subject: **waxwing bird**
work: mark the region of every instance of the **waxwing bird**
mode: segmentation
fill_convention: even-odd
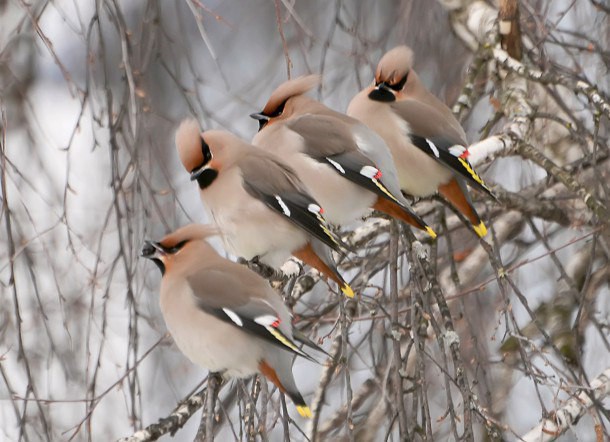
[[[433,238],[437,235],[420,217],[410,210],[406,199],[402,196],[391,154],[385,143],[377,134],[355,119],[334,111],[304,94],[319,83],[319,76],[309,75],[284,82],[272,94],[262,111],[251,116],[259,121],[259,130],[252,143],[278,156],[295,170],[297,174],[325,210],[325,218],[331,223],[343,225],[362,217],[370,208],[374,208],[428,232]]]
[[[374,84],[366,88],[354,97],[348,107],[347,114],[358,119],[375,131],[385,140],[393,156],[396,166],[401,189],[406,193],[418,197],[425,197],[438,192],[471,222],[476,233],[482,238],[488,231],[473,205],[465,183],[495,198],[491,191],[469,163],[466,137],[465,132],[448,107],[428,91],[412,68],[413,56],[411,49],[406,46],[399,46],[386,53],[381,59],[377,67]]]
[[[140,255],[151,260],[161,269],[160,306],[165,322],[179,349],[193,362],[213,372],[221,372],[224,376],[243,378],[260,372],[292,399],[301,415],[308,418],[312,414],[296,386],[291,369],[292,354],[316,361],[296,345],[290,313],[279,297],[264,279],[246,267],[222,258],[206,240],[219,232],[210,226],[190,224],[175,231],[158,242],[146,241]]]
[[[332,260],[331,250],[342,252],[342,241],[330,230],[323,216],[323,209],[307,192],[296,174],[276,156],[248,144],[226,131],[211,130],[201,133],[197,121],[190,119],[184,121],[177,130],[175,140],[181,162],[199,186],[201,199],[222,232],[225,245],[230,252],[249,260],[257,257],[262,262],[272,267],[279,267],[291,254],[313,267],[337,283],[346,296],[353,297],[355,293],[338,272]]]

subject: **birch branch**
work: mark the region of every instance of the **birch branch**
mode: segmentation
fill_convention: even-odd
[[[222,383],[222,378],[220,374],[211,372],[208,377],[208,382],[206,390],[205,403],[205,407],[202,414],[199,428],[195,438],[195,442],[202,442],[213,441],[214,437],[214,426],[216,419],[215,409],[219,387]]]
[[[520,76],[541,84],[548,85],[561,85],[575,92],[585,95],[589,102],[596,108],[598,112],[603,113],[606,117],[610,119],[610,106],[608,97],[604,96],[595,86],[582,79],[575,81],[569,77],[553,73],[544,72],[532,67],[527,67],[520,62],[510,57],[508,53],[502,49],[498,48],[494,48],[491,52],[494,60],[503,68]]]
[[[582,185],[575,179],[573,174],[563,169],[555,164],[548,158],[528,143],[521,143],[519,147],[519,151],[522,156],[531,160],[546,170],[551,175],[580,197],[591,211],[596,214],[599,218],[605,222],[610,218],[610,213],[605,205],[595,197],[591,190]]]
[[[520,439],[526,442],[547,442],[552,441],[564,433],[570,428],[578,423],[579,419],[585,415],[596,403],[605,399],[610,393],[610,367],[604,371],[591,383],[591,387],[583,389],[579,394],[566,401],[564,406],[554,411],[550,417],[544,420]]]
[[[449,11],[451,23],[456,34],[472,51],[476,51],[480,44],[487,41],[490,33],[493,29],[498,15],[498,11],[484,1],[476,0],[438,0],[445,9]]]
[[[194,413],[202,407],[204,403],[206,394],[206,388],[197,393],[180,403],[171,414],[166,417],[162,418],[156,423],[136,432],[130,436],[118,439],[118,442],[138,442],[153,441],[166,434],[174,435],[176,431],[182,427]]]

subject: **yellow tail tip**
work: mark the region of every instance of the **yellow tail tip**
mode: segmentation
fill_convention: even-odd
[[[425,229],[428,234],[429,234],[432,239],[436,239],[437,235],[433,229],[431,227],[427,226],[426,225]]]
[[[341,290],[345,296],[350,297],[348,298],[353,298],[355,295],[354,291],[352,289],[349,284],[346,283],[345,282],[341,288]]]
[[[301,417],[310,418],[312,417],[312,413],[309,407],[305,405],[306,406],[296,406],[296,408]]]
[[[475,231],[478,235],[480,237],[484,237],[487,233],[487,229],[482,220],[477,226],[473,225],[473,227]]]

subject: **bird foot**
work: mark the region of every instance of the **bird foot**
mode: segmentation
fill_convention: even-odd
[[[239,262],[245,264],[247,267],[266,279],[277,279],[278,273],[275,269],[260,261],[260,257],[257,255],[248,261],[242,258],[240,258]]]

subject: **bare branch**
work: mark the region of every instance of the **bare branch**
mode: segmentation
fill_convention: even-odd
[[[582,388],[580,392],[566,401],[564,405],[552,412],[550,418],[545,419],[537,426],[524,435],[521,439],[526,442],[543,442],[552,441],[563,434],[571,428],[594,406],[605,399],[610,395],[610,369],[606,369],[592,381],[590,387]]]

